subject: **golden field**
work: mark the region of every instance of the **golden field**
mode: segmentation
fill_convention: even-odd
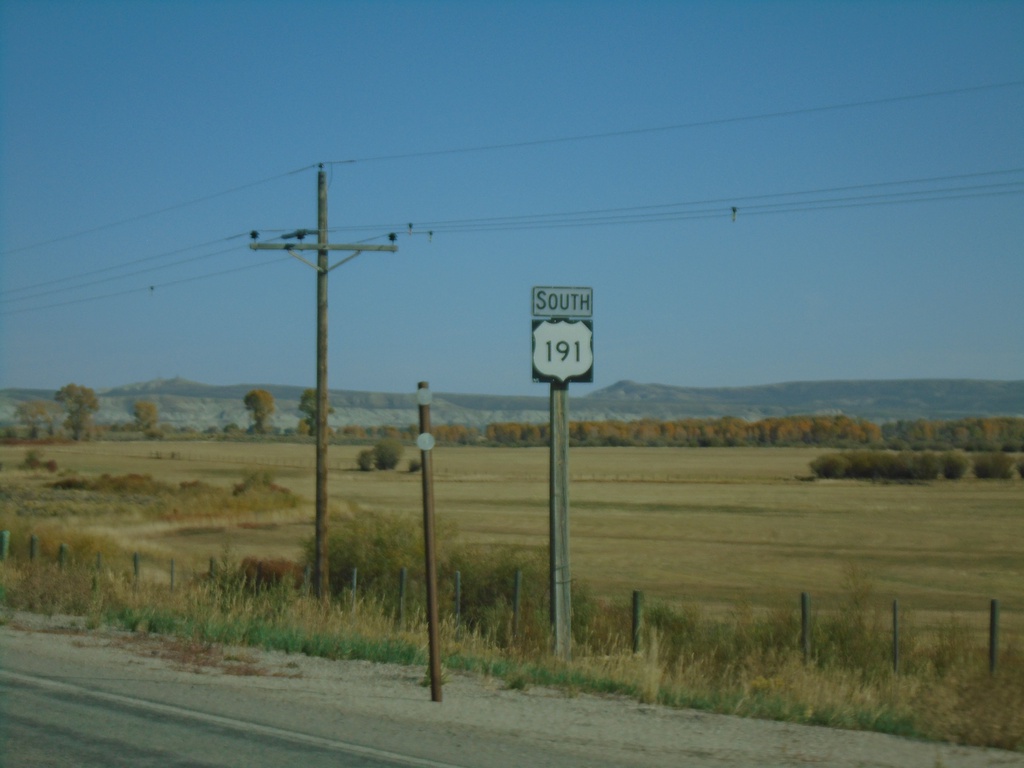
[[[1000,599],[1005,630],[1024,629],[1024,481],[965,480],[907,484],[809,480],[808,464],[825,449],[759,448],[629,448],[575,448],[570,452],[572,573],[600,596],[624,601],[635,588],[652,598],[700,604],[713,612],[744,603],[755,608],[797,604],[801,590],[810,592],[815,609],[827,610],[856,586],[870,585],[878,610],[886,610],[894,597],[922,624],[946,621],[954,612],[979,633],[986,631],[989,599]],[[297,558],[312,533],[315,449],[309,444],[151,441],[74,443],[38,447],[42,459],[57,461],[58,473],[18,470],[27,448],[0,445],[0,487],[41,486],[69,473],[89,475],[139,473],[173,484],[197,480],[229,488],[251,469],[270,470],[275,481],[303,497],[298,507],[230,515],[194,508],[157,518],[120,512],[77,514],[73,501],[31,519],[51,531],[67,529],[114,538],[127,551],[139,550],[154,578],[162,561],[175,557],[178,569],[199,568],[229,547],[231,554]],[[462,540],[546,546],[548,531],[548,454],[546,449],[439,447],[434,454],[435,505],[439,522],[453,523]],[[420,476],[403,470],[419,452],[408,447],[398,472],[359,472],[355,460],[362,446],[330,446],[330,493],[334,531],[344,524],[344,515],[370,509],[419,517],[422,509]],[[18,514],[9,494],[0,500],[0,515]]]

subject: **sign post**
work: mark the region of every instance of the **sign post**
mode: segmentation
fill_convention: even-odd
[[[593,330],[592,317],[593,297],[591,288],[555,287],[533,287],[531,301],[533,381],[550,383],[550,474],[549,485],[550,507],[550,610],[553,650],[556,656],[565,660],[571,659],[571,574],[569,549],[569,439],[568,390],[570,381],[593,382]]]
[[[416,441],[421,453],[421,464],[425,553],[425,570],[427,594],[429,673],[432,702],[442,702],[442,673],[440,657],[439,618],[437,590],[436,544],[432,464],[432,450],[436,442],[431,432],[430,405],[432,401],[432,395],[427,382],[418,382],[417,399],[419,414],[419,434]]]

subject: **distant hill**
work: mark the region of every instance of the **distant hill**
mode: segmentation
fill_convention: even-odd
[[[574,420],[613,420],[703,418],[734,416],[750,420],[787,415],[844,414],[880,422],[902,419],[948,419],[991,416],[1024,416],[1024,381],[923,380],[798,382],[734,388],[693,388],[622,381],[584,396],[570,397],[570,417]],[[101,406],[96,420],[101,423],[131,422],[134,402],[141,399],[156,403],[161,421],[177,427],[220,428],[232,422],[245,427],[249,416],[241,400],[253,388],[267,389],[275,398],[276,410],[271,423],[280,428],[293,428],[299,420],[298,405],[303,387],[260,384],[213,386],[177,378],[156,380],[97,391]],[[433,422],[481,427],[493,422],[546,422],[549,418],[548,396],[505,396],[435,393],[431,414]],[[332,426],[410,425],[418,420],[413,393],[382,393],[335,390],[329,395],[335,412],[330,419]],[[17,404],[29,400],[53,400],[53,390],[8,389],[0,391],[0,425],[15,424]]]
[[[844,414],[876,421],[904,419],[950,419],[979,416],[1024,416],[1024,381],[1001,381],[934,379],[886,380],[796,382],[736,388],[690,388],[622,381],[591,394],[588,399],[640,403],[653,408],[690,409],[693,415],[721,416],[730,415],[753,419],[775,416],[803,414]]]

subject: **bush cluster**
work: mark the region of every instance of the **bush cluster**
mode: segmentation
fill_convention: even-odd
[[[1009,479],[1013,477],[1014,469],[1014,462],[1009,454],[998,452],[978,454],[974,459],[974,472],[976,477],[982,479]]]
[[[546,550],[507,545],[467,545],[457,542],[455,528],[450,525],[440,525],[437,534],[437,563],[442,617],[453,621],[455,612],[454,591],[455,573],[459,572],[461,585],[460,624],[469,630],[481,632],[502,646],[516,643],[544,648],[548,640],[548,564]],[[336,522],[328,541],[329,577],[331,593],[338,597],[351,594],[353,569],[356,573],[357,596],[361,600],[372,600],[393,614],[397,609],[399,576],[403,567],[407,569],[406,610],[423,612],[426,602],[423,534],[421,521],[414,517],[365,510]],[[577,625],[582,633],[593,611],[593,603],[583,586],[573,583],[574,635]],[[512,614],[516,571],[522,571],[519,635],[513,639]],[[305,547],[305,562],[311,564],[315,561],[315,542],[311,539]]]
[[[29,449],[26,454],[21,466],[22,468],[30,470],[37,470],[42,468],[52,473],[57,471],[57,462],[52,459],[44,461],[39,451],[34,449]]]
[[[394,470],[400,461],[405,448],[399,440],[392,438],[387,438],[377,443],[373,448],[361,451],[357,457],[357,464],[360,471],[385,470]]]
[[[831,453],[820,456],[809,464],[815,477],[827,479],[859,479],[901,481],[926,481],[936,479],[939,475],[952,481],[964,477],[972,466],[976,477],[980,479],[1012,479],[1014,470],[1014,461],[1009,454],[997,452],[976,454],[972,460],[961,451],[933,452],[868,450]],[[1024,465],[1024,458],[1019,463]]]

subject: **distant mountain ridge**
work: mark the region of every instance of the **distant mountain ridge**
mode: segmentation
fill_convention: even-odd
[[[697,388],[623,381],[585,395],[570,398],[571,420],[613,420],[705,418],[733,416],[750,420],[790,415],[843,414],[879,422],[901,419],[948,419],[997,416],[1024,416],[1024,381],[927,379],[899,380],[797,382],[733,388]],[[277,407],[271,425],[281,428],[294,428],[299,420],[298,402],[305,387],[261,384],[209,385],[174,377],[97,390],[101,408],[95,419],[100,423],[131,422],[134,403],[143,399],[157,404],[161,422],[177,427],[220,428],[232,422],[245,427],[250,419],[242,401],[246,393],[258,387],[272,393]],[[433,423],[482,427],[495,422],[546,422],[549,418],[548,396],[513,396],[435,393],[431,413]],[[417,422],[417,408],[413,393],[389,393],[331,390],[330,399],[335,411],[330,418],[331,426],[357,425],[361,426],[408,425]],[[53,390],[9,389],[0,391],[0,424],[16,424],[16,405],[27,400],[53,400]]]

